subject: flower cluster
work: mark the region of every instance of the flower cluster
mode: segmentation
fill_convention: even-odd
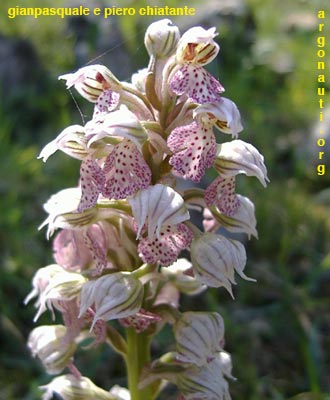
[[[224,88],[204,67],[218,56],[219,49],[214,28],[193,27],[180,36],[179,29],[168,20],[161,20],[150,25],[145,35],[145,45],[150,57],[149,65],[132,76],[131,83],[119,81],[106,66],[91,65],[60,77],[69,88],[73,87],[87,100],[94,104],[93,116],[84,126],[74,125],[67,127],[41,151],[40,157],[45,161],[59,149],[80,162],[80,179],[77,187],[65,189],[52,196],[44,206],[48,216],[42,226],[48,226],[48,238],[57,231],[53,243],[54,263],[38,270],[33,280],[33,289],[26,301],[36,297],[37,318],[47,310],[62,316],[63,324],[38,327],[31,332],[28,343],[33,355],[38,357],[49,374],[59,374],[67,368],[71,374],[61,375],[44,387],[44,400],[50,399],[55,392],[65,400],[84,399],[154,399],[166,380],[176,384],[180,392],[179,399],[230,400],[227,378],[232,378],[230,356],[224,349],[224,323],[219,313],[181,312],[179,306],[180,294],[195,295],[209,287],[224,287],[232,296],[236,273],[244,279],[252,280],[245,275],[246,255],[244,246],[240,241],[228,238],[227,232],[257,236],[254,205],[248,198],[236,193],[235,182],[237,174],[255,176],[264,187],[268,180],[263,157],[254,146],[239,139],[238,135],[242,130],[240,114],[235,104],[223,96]],[[85,338],[91,338],[92,345],[109,344],[126,360],[129,390],[116,387],[107,392],[82,375],[74,361],[75,353]],[[151,362],[147,345],[166,323],[173,327],[176,350]],[[211,167],[218,175],[205,189],[192,186],[200,181]],[[191,219],[189,209],[200,209],[204,230],[200,230]],[[189,259],[179,257],[182,251],[191,255]]]

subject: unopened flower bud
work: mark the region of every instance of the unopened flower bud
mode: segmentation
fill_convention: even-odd
[[[49,326],[41,326],[36,328],[30,333],[27,344],[34,357],[38,357],[49,374],[58,374],[66,367],[71,360],[76,348],[76,344],[73,342],[66,342],[65,337],[67,330],[64,325],[53,325]]]
[[[69,374],[57,377],[51,381],[48,385],[41,386],[40,389],[45,390],[45,392],[43,396],[43,400],[50,400],[54,398],[52,395],[57,394],[64,400],[119,400],[123,399],[115,393],[108,392],[97,386],[88,378],[83,376],[79,378],[73,375]]]
[[[93,305],[95,308],[95,314],[93,324],[94,325],[97,320],[101,319],[106,321],[116,319],[128,317],[137,313],[141,307],[143,296],[143,285],[139,280],[128,274],[122,273],[113,273],[88,282],[82,287],[81,296],[80,316],[82,316],[87,309]]]
[[[217,34],[214,27],[207,30],[199,26],[190,29],[185,32],[182,36],[177,46],[176,59],[179,64],[191,63],[197,65],[202,66],[207,64],[211,62],[217,55],[219,51],[219,46],[213,39]]]
[[[182,373],[177,374],[177,386],[184,396],[184,399],[191,400],[195,399],[230,400],[229,388],[225,376],[228,377],[222,369],[227,368],[222,365],[223,360],[219,357],[215,358],[215,359],[199,368],[191,368]]]
[[[168,19],[164,19],[150,24],[146,32],[144,42],[147,50],[150,56],[162,58],[169,57],[175,50],[177,44],[180,37],[180,33],[178,27],[172,24],[172,22]]]
[[[67,88],[74,86],[76,90],[80,93],[82,97],[92,102],[96,102],[99,97],[105,89],[119,90],[121,86],[120,82],[115,77],[108,68],[102,65],[91,65],[81,68],[73,73],[62,75],[58,78],[65,80]]]
[[[224,334],[224,323],[223,319],[218,313],[204,312],[185,312],[179,320],[174,324],[174,332],[176,343],[177,353],[177,360],[188,363],[192,363],[198,366],[205,364],[215,357],[218,352],[222,350],[222,346]]]
[[[243,279],[252,280],[246,276],[243,272],[246,262],[246,254],[244,246],[239,242],[234,240],[230,240],[220,235],[210,233],[206,233],[193,241],[191,247],[191,255],[193,267],[197,277],[201,283],[205,284],[211,287],[219,287],[224,286],[232,296],[232,290],[231,285],[236,283],[234,277],[235,270]]]

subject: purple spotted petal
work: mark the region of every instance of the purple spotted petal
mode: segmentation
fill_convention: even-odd
[[[206,205],[210,207],[214,205],[218,207],[219,211],[228,216],[232,216],[239,206],[240,205],[239,201],[235,192],[235,177],[225,178],[219,176],[211,183],[205,191],[204,197]]]
[[[108,89],[104,91],[103,91],[99,97],[98,98],[95,104],[93,116],[93,120],[96,119],[102,115],[102,114],[107,113],[112,111],[118,106],[120,97],[119,93],[117,93],[111,90],[112,89]]]
[[[112,199],[122,199],[133,194],[140,189],[145,189],[150,185],[151,177],[151,172],[142,155],[134,143],[129,140],[125,139],[123,141],[116,145],[112,151],[107,157],[103,170],[105,174],[106,180],[105,186],[102,194],[106,197]]]
[[[96,263],[96,269],[100,274],[105,267],[106,267],[108,262],[107,259],[106,239],[102,230],[99,226],[95,224],[88,229],[84,236],[85,244],[89,250],[93,258]]]
[[[221,100],[220,93],[224,92],[224,89],[218,80],[213,77],[208,71],[201,67],[191,64],[186,64],[177,71],[171,79],[169,84],[170,88],[175,94],[180,95],[186,94],[193,102],[200,104],[216,102]]]
[[[212,129],[206,126],[202,127],[195,122],[192,123],[192,124],[174,129],[169,136],[167,142],[168,146],[173,153],[170,159],[170,163],[173,167],[174,173],[185,178],[190,179],[196,182],[199,182],[205,173],[205,169],[211,167],[214,161],[216,153],[216,141]]]
[[[80,170],[80,183],[82,194],[80,202],[78,207],[78,211],[80,212],[92,207],[97,203],[98,196],[101,192],[105,182],[105,178],[102,169],[94,159],[88,158],[82,162]]]
[[[168,225],[163,226],[160,232],[160,239],[156,238],[152,241],[150,241],[146,238],[140,240],[138,247],[139,254],[143,261],[147,263],[157,263],[158,261],[163,265],[167,266],[176,261],[181,250],[186,249],[191,243],[193,235],[189,228],[183,224],[179,224],[174,226]]]

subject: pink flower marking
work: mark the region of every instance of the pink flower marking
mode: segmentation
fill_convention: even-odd
[[[95,340],[89,345],[88,344],[87,348],[96,346],[106,341],[107,337],[106,332],[107,326],[105,321],[100,319],[93,324],[93,326],[92,330],[95,336]],[[84,325],[90,326],[95,316],[95,311],[91,308],[90,308],[85,311],[85,313],[78,319],[82,320]]]
[[[119,93],[115,92],[110,89],[105,89],[98,98],[95,104],[93,116],[93,119],[96,119],[101,115],[112,111],[118,106],[120,97]]]
[[[167,142],[168,146],[173,153],[169,161],[177,175],[190,179],[196,182],[199,182],[205,173],[205,169],[211,167],[214,161],[216,153],[216,143],[212,128],[205,125],[203,127],[194,122],[189,125],[175,128],[168,137]]]
[[[186,94],[190,99],[196,103],[201,104],[215,102],[222,100],[219,94],[220,93],[224,92],[224,89],[218,80],[213,77],[209,72],[202,67],[192,64],[185,64],[174,74],[169,83],[170,88],[175,94],[180,95]]]
[[[94,159],[89,158],[82,162],[80,173],[81,188],[82,194],[80,203],[78,207],[78,212],[93,207],[96,203],[100,192],[105,197],[111,199],[123,199],[133,194],[140,189],[145,189],[150,185],[151,179],[151,172],[141,153],[133,142],[125,138],[123,141],[116,145],[106,159],[102,169]]]
[[[104,236],[103,230],[96,225],[94,227],[90,227],[87,231],[84,236],[86,246],[88,247],[93,258],[96,263],[96,270],[99,275],[108,264],[106,250],[107,250],[105,244],[106,239]]]
[[[219,176],[211,183],[205,191],[204,197],[206,205],[209,207],[214,205],[224,214],[228,216],[232,216],[240,204],[238,199],[235,193],[235,177],[225,178]]]
[[[112,199],[122,199],[133,194],[140,189],[145,189],[150,185],[151,179],[151,172],[141,153],[133,142],[125,138],[123,141],[116,145],[112,151],[107,157],[103,169],[106,181],[102,194],[106,197]]]
[[[150,242],[147,238],[142,238],[139,243],[138,248],[139,254],[143,261],[147,263],[157,263],[158,261],[163,265],[167,266],[173,263],[177,258],[180,252],[188,247],[192,241],[193,235],[190,229],[181,223],[176,225],[164,225],[160,231],[160,238],[156,238]]]
[[[63,320],[65,325],[67,329],[67,332],[64,338],[64,343],[68,344],[74,340],[80,333],[81,330],[84,326],[84,321],[78,318],[79,312],[79,308],[77,304],[77,300],[75,298],[74,300],[66,301],[61,302],[61,311]]]
[[[124,318],[120,319],[119,321],[122,326],[126,328],[133,327],[137,333],[139,333],[143,332],[148,329],[150,325],[154,324],[161,321],[162,319],[160,316],[149,311],[142,309],[139,312],[134,315]]]
[[[80,202],[77,211],[80,212],[92,207],[96,204],[98,197],[104,186],[105,180],[104,174],[101,168],[96,161],[92,158],[88,158],[82,162],[80,170],[80,183],[82,194]]]

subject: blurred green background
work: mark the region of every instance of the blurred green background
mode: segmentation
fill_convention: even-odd
[[[241,112],[245,128],[240,137],[255,146],[264,154],[271,182],[266,190],[253,178],[238,177],[238,192],[255,201],[260,239],[247,242],[248,261],[247,274],[257,279],[257,284],[239,280],[234,302],[224,290],[211,290],[197,298],[183,298],[183,307],[218,311],[224,316],[226,323],[226,348],[232,355],[236,381],[231,383],[231,393],[234,400],[330,400],[330,153],[329,149],[330,133],[330,5],[329,1],[271,0],[206,0],[188,3],[197,9],[195,17],[171,18],[183,31],[196,24],[207,27],[216,26],[219,33],[220,53],[210,69],[226,88],[226,96],[235,101]],[[121,80],[129,80],[132,72],[147,65],[147,55],[143,45],[143,37],[146,26],[157,18],[136,16],[106,19],[99,17],[72,18],[22,17],[7,19],[7,8],[17,6],[9,0],[4,0],[0,10],[0,239],[1,270],[0,289],[0,399],[12,400],[17,399],[32,400],[40,398],[38,386],[51,380],[36,361],[32,360],[25,347],[27,335],[33,327],[34,307],[23,305],[23,299],[31,289],[31,280],[36,270],[52,262],[51,245],[45,238],[45,231],[37,232],[38,225],[46,218],[41,206],[49,196],[62,188],[76,185],[80,163],[58,153],[45,164],[36,158],[42,147],[68,125],[90,118],[93,109],[75,94],[73,99],[56,77],[90,63],[106,64]],[[318,137],[317,54],[318,21],[317,10],[326,10],[325,28],[327,64],[324,103],[325,121],[323,125],[328,141],[325,149],[327,170],[324,176],[317,176],[318,150],[315,144]],[[123,363],[111,351],[103,347],[81,355],[78,361],[84,374],[95,379],[96,383],[108,389],[115,382],[124,383]],[[111,2],[58,0],[55,6],[146,6],[147,2],[125,0],[119,4]],[[183,6],[178,0],[156,1],[152,5]],[[155,351],[166,346],[167,336],[165,332],[155,343]],[[20,6],[41,6],[40,1],[21,1]],[[42,6],[54,6],[54,1],[42,1]],[[38,323],[47,323],[49,316],[43,316]],[[170,391],[163,398],[175,398]]]

